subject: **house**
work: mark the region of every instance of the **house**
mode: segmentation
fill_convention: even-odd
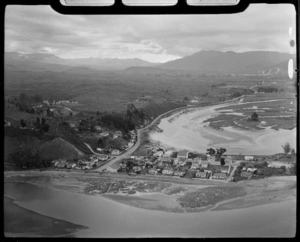
[[[165,168],[162,170],[162,174],[167,175],[173,175],[174,171],[172,168]]]
[[[162,151],[158,151],[154,153],[153,156],[159,157],[163,156],[164,152]]]
[[[155,169],[150,169],[148,170],[149,174],[153,175],[157,175],[158,171]]]
[[[250,172],[244,171],[246,172],[241,172],[240,176],[243,177],[247,177],[245,178],[251,179],[253,175],[251,172]]]
[[[163,163],[168,164],[172,164],[172,159],[168,157],[161,157],[160,161]]]
[[[141,167],[139,166],[135,166],[132,168],[133,172],[137,173],[135,172],[140,172],[141,171]]]
[[[111,152],[112,155],[119,155],[120,154],[120,150],[116,149],[113,149]]]
[[[98,158],[97,155],[93,155],[91,156],[90,156],[89,160],[92,162],[98,162]]]
[[[231,156],[226,156],[225,159],[225,163],[230,163],[231,165],[233,160]]]
[[[171,150],[168,150],[168,152],[167,150],[163,156],[166,157],[172,157],[174,155],[175,151]]]
[[[201,163],[201,167],[204,168],[208,168],[208,164],[209,165],[207,161],[202,161]]]
[[[97,132],[101,131],[101,127],[99,126],[94,126],[94,128]]]
[[[97,154],[98,160],[102,161],[106,161],[108,159],[108,155],[103,154],[99,154],[98,156]]]
[[[194,170],[188,170],[185,172],[185,176],[183,177],[190,178],[194,178],[196,173],[196,171]]]
[[[211,165],[212,170],[213,169],[215,169],[216,172],[220,172],[229,174],[230,170],[230,167],[232,166],[220,165]]]
[[[194,163],[200,165],[201,165],[202,161],[201,163],[201,158],[199,157],[193,159],[193,165]]]
[[[179,160],[178,165],[183,166],[187,163],[185,161]]]
[[[254,159],[254,157],[252,156],[245,156],[244,159],[246,161],[253,161]]]
[[[109,132],[107,131],[105,131],[99,134],[100,137],[105,137],[109,136]]]
[[[134,146],[134,142],[129,142],[127,146],[128,148],[132,148],[130,147]]]
[[[182,150],[177,153],[177,158],[180,159],[184,159],[184,160],[188,158],[188,154],[189,152],[185,150]]]
[[[198,178],[208,178],[209,177],[209,173],[205,172],[199,172],[201,171],[197,172],[196,171],[195,177]]]
[[[225,173],[216,172],[218,173],[213,173],[212,175],[212,179],[225,180],[226,180],[227,177]]]
[[[175,159],[173,159],[173,165],[177,165],[179,161],[177,158]]]
[[[247,172],[251,172],[253,174],[257,173],[257,168],[249,168],[248,167]]]
[[[113,139],[120,138],[118,137],[122,137],[122,131],[115,131],[115,133],[113,135]]]
[[[97,151],[102,152],[103,152],[104,149],[100,148],[96,148]]]
[[[62,159],[56,161],[58,162],[55,163],[55,167],[60,168],[65,168],[66,164],[66,160],[60,160]]]
[[[195,163],[193,163],[190,168],[191,169],[198,169],[199,168],[199,164]]]
[[[71,161],[67,161],[69,162],[66,162],[66,168],[71,169],[76,167],[76,163]]]
[[[210,163],[215,162],[215,156],[213,156],[207,155],[207,161]]]
[[[184,177],[183,176],[185,175],[185,171],[182,171],[178,170],[174,172],[174,176]]]

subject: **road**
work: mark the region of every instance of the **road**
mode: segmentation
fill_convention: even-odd
[[[186,106],[177,108],[169,111],[160,115],[154,119],[151,123],[144,127],[140,129],[137,129],[137,140],[135,144],[131,148],[121,155],[120,156],[116,156],[116,158],[109,161],[104,165],[94,170],[97,171],[102,171],[106,169],[115,163],[118,162],[126,157],[130,156],[140,145],[141,141],[141,135],[143,131],[144,131],[153,125],[163,117],[168,115],[174,112],[184,109],[194,107],[201,107],[197,105],[193,105],[191,106]],[[246,95],[242,95],[242,96],[228,100],[220,103],[218,104],[225,103],[223,104],[228,103],[234,101],[239,100],[245,96]],[[91,147],[89,145],[85,143],[90,150],[95,154],[97,154],[97,153],[93,151]],[[250,89],[256,87],[254,86],[252,87],[250,87]]]

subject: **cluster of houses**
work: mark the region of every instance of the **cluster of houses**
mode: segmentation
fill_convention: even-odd
[[[232,160],[231,157],[226,157],[225,161],[225,165],[220,165],[220,162],[215,161],[215,156],[211,156],[204,154],[200,154],[195,157],[191,158],[190,152],[186,151],[182,151],[176,152],[172,150],[164,151],[163,149],[159,149],[150,157],[136,156],[132,156],[125,159],[121,162],[119,167],[118,172],[128,172],[129,175],[141,174],[162,175],[176,176],[181,177],[196,178],[209,179],[226,180],[229,175],[231,171]]]
[[[87,170],[98,167],[100,165],[105,161],[109,159],[109,156],[104,154],[101,154],[97,155],[91,155],[88,159],[70,160],[62,159],[54,160],[50,163],[52,163],[54,167],[59,168],[76,169]]]
[[[62,100],[57,101],[55,100],[44,100],[43,103],[47,105],[53,104],[51,105],[60,104],[71,103],[75,104],[79,103],[76,101]]]

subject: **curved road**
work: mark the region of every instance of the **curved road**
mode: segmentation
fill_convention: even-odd
[[[140,146],[141,138],[141,133],[146,129],[147,129],[153,125],[163,117],[169,114],[180,110],[183,109],[194,107],[203,107],[201,106],[196,105],[192,105],[190,106],[186,106],[177,108],[169,111],[160,115],[151,122],[151,123],[144,127],[139,129],[137,129],[137,140],[135,144],[131,148],[121,155],[117,156],[115,156],[116,158],[109,161],[104,165],[94,170],[97,171],[102,171],[105,169],[106,169],[113,164],[129,156]],[[246,95],[242,95],[242,96],[229,100],[222,102],[221,102],[217,104],[227,103],[243,98]],[[95,152],[94,152],[91,147],[87,144],[85,143],[88,148],[95,154],[99,154]],[[256,87],[254,86],[252,87],[250,87],[250,89]],[[217,105],[216,104],[212,104],[215,105]]]

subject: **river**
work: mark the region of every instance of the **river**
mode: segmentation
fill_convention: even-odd
[[[88,227],[87,229],[79,229],[74,234],[75,237],[290,237],[295,235],[296,227],[296,203],[295,199],[280,202],[240,209],[230,210],[199,212],[201,213],[171,213],[160,211],[147,210],[133,207],[110,200],[100,196],[92,196],[58,190],[46,187],[23,183],[5,183],[4,190],[5,194],[15,198],[15,203],[20,206],[44,215],[46,215],[76,224]]]
[[[282,145],[287,142],[289,142],[293,148],[296,148],[296,128],[289,130],[282,129],[277,131],[267,126],[264,130],[244,130],[231,127],[226,127],[221,130],[217,130],[212,128],[206,123],[204,121],[219,114],[221,111],[215,110],[222,107],[232,106],[232,104],[221,104],[207,107],[193,108],[184,113],[182,111],[175,113],[168,117],[162,119],[159,124],[158,127],[164,131],[161,132],[151,133],[150,138],[155,141],[158,141],[164,145],[180,149],[184,149],[201,152],[205,152],[210,147],[216,148],[223,147],[227,149],[227,153],[232,154],[257,155],[270,155],[282,152]]]

